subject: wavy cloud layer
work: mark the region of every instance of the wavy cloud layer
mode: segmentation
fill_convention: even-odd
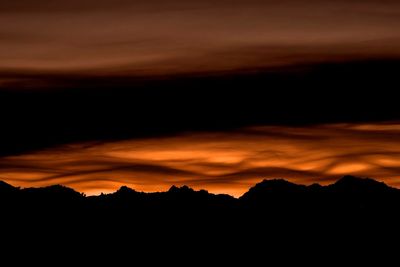
[[[274,178],[281,177],[295,182],[308,184],[316,182],[326,184],[346,174],[373,177],[384,181],[393,186],[400,186],[400,123],[381,123],[379,124],[347,124],[319,125],[307,127],[293,127],[271,126],[250,128],[229,132],[186,134],[170,137],[112,142],[76,144],[40,151],[29,154],[2,158],[0,162],[0,179],[22,187],[51,185],[60,183],[90,194],[113,191],[122,185],[128,185],[138,190],[149,191],[166,190],[169,186],[186,184],[195,188],[204,188],[216,193],[227,193],[237,196],[241,195],[248,187],[264,178]]]
[[[174,0],[170,1],[152,0],[147,1],[105,0],[100,1],[86,0],[73,0],[39,1],[26,0],[21,1],[1,1],[0,6],[0,76],[8,76],[0,80],[0,84],[11,85],[23,78],[7,74],[44,74],[74,73],[102,75],[137,75],[229,70],[242,68],[284,65],[305,62],[361,58],[388,57],[400,57],[400,1],[386,0],[346,1],[310,0],[224,1]]]

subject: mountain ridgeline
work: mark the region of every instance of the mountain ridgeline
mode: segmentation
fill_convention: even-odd
[[[139,192],[124,186],[114,193],[95,196],[86,196],[69,188],[59,185],[42,188],[17,188],[0,181],[0,226],[3,244],[7,244],[8,251],[29,251],[35,255],[56,255],[62,259],[75,258],[83,254],[90,262],[99,261],[108,256],[114,261],[124,254],[128,260],[144,257],[145,261],[154,260],[156,255],[166,255],[159,260],[171,259],[175,264],[180,257],[171,256],[177,253],[186,257],[207,262],[215,261],[215,257],[223,262],[232,261],[240,257],[268,262],[286,260],[298,262],[299,257],[287,257],[296,253],[303,256],[317,255],[332,260],[350,257],[357,260],[382,250],[386,253],[395,247],[388,245],[398,240],[396,236],[400,219],[400,190],[371,179],[346,176],[331,185],[298,185],[281,179],[265,180],[257,184],[238,199],[227,195],[215,195],[204,190],[196,191],[186,186],[180,187],[173,186],[166,192],[147,193]],[[334,258],[331,251],[336,251]],[[374,251],[369,255],[366,251]]]
[[[215,195],[204,190],[196,191],[186,186],[179,187],[173,186],[166,192],[145,193],[123,186],[114,193],[95,196],[86,196],[65,186],[57,185],[41,188],[27,188],[21,189],[10,185],[4,182],[0,182],[0,206],[3,211],[16,212],[36,212],[44,214],[71,214],[84,212],[84,214],[96,214],[119,213],[128,216],[132,213],[173,213],[181,215],[187,215],[201,213],[228,214],[255,213],[259,215],[275,213],[333,214],[342,214],[346,213],[359,214],[382,213],[395,210],[400,210],[400,189],[392,188],[383,183],[367,178],[359,178],[352,176],[345,176],[331,185],[325,186],[314,184],[308,186],[295,184],[282,179],[265,180],[257,184],[239,198],[223,194]]]

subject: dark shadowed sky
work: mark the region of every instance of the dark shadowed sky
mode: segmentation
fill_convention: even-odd
[[[400,117],[396,92],[400,85],[400,1],[394,0],[215,0],[130,1],[126,0],[21,0],[0,2],[0,179],[22,186],[44,185],[62,183],[89,193],[113,190],[124,183],[144,191],[161,190],[173,184],[187,184],[200,188],[239,195],[252,183],[267,177],[282,177],[307,183],[329,181],[345,174],[372,176],[398,186],[397,171],[400,165],[397,137]]]

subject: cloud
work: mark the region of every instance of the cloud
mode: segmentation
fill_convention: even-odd
[[[139,190],[150,191],[164,190],[174,184],[180,185],[185,184],[198,188],[204,188],[214,192],[229,193],[239,196],[253,184],[265,178],[285,178],[291,181],[308,184],[316,182],[325,184],[347,174],[372,177],[385,181],[394,186],[400,185],[398,175],[400,168],[400,124],[396,122],[361,124],[357,123],[316,125],[306,127],[270,126],[246,128],[230,132],[190,133],[160,138],[149,138],[88,144],[84,143],[59,147],[17,156],[2,157],[0,165],[0,179],[21,186],[40,186],[61,183],[90,194],[112,191],[125,184]]]
[[[36,71],[47,74],[61,73],[99,73],[104,76],[113,73],[123,73],[127,75],[171,74],[201,71],[222,71],[240,68],[255,68],[345,58],[398,57],[400,53],[399,13],[400,5],[398,1],[296,1],[292,0],[280,1],[165,1],[155,0],[142,2],[121,0],[83,1],[36,1],[25,0],[16,2],[8,1],[0,2],[0,58],[0,70]]]

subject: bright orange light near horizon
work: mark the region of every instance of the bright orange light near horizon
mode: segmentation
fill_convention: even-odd
[[[27,187],[63,184],[88,194],[96,194],[113,191],[123,185],[127,185],[139,191],[157,191],[166,190],[173,185],[188,185],[196,189],[205,189],[215,193],[227,193],[238,197],[251,186],[265,178],[284,178],[294,182],[308,184],[316,182],[326,184],[346,174],[372,177],[384,181],[393,186],[400,185],[400,123],[380,123],[378,124],[346,124],[318,125],[307,127],[293,127],[271,126],[247,128],[231,132],[199,133],[185,134],[172,137],[153,138],[97,143],[74,144],[17,156],[3,157],[0,162],[0,179],[17,186]]]

